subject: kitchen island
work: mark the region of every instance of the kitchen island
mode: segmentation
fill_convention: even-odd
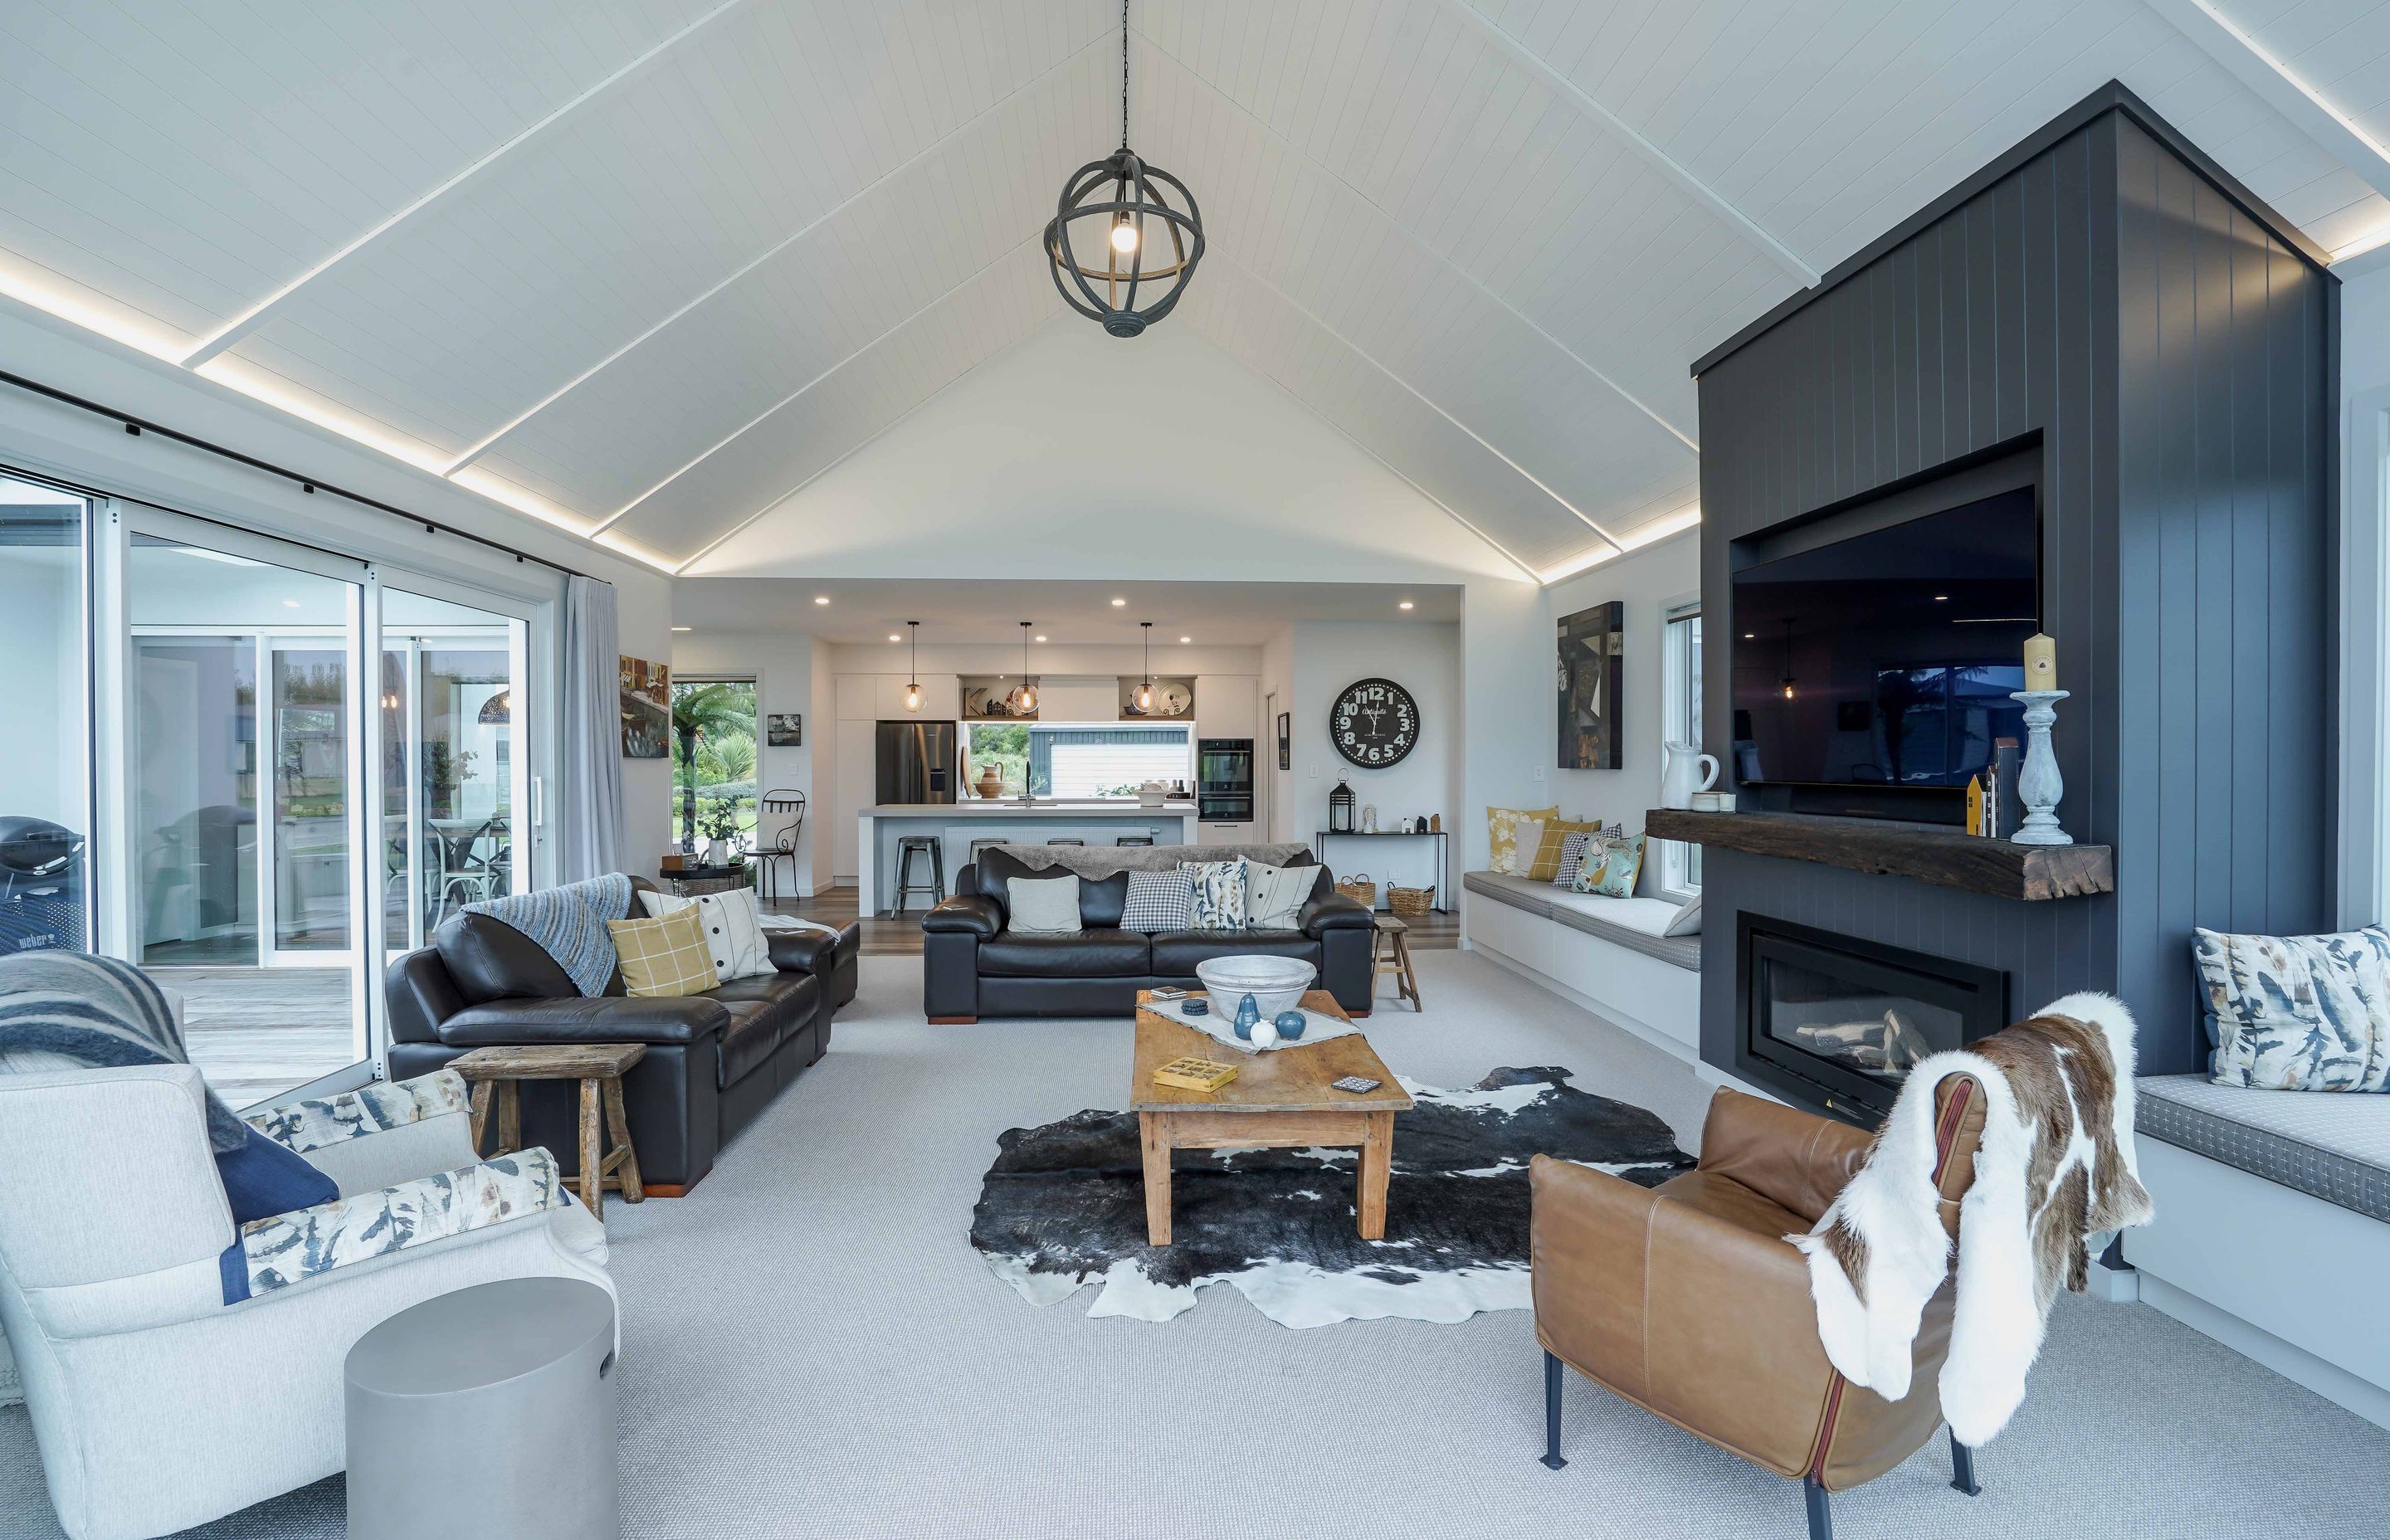
[[[998,839],[1013,844],[1044,844],[1057,839],[1077,839],[1089,847],[1114,845],[1123,835],[1150,835],[1156,845],[1198,843],[1198,808],[1193,801],[1172,801],[1156,809],[1141,806],[1134,800],[972,800],[950,803],[887,803],[866,807],[858,814],[858,910],[867,915],[893,913],[897,891],[897,841],[906,835],[930,835],[942,841],[946,893],[953,893],[957,873],[968,863],[973,840]],[[928,907],[924,897],[916,893],[910,905],[917,910]],[[916,857],[916,879],[926,879],[920,857]]]

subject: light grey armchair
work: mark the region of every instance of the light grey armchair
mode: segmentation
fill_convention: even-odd
[[[338,1200],[236,1227],[208,1141],[199,1072],[174,1065],[0,1075],[0,1321],[20,1376],[58,1517],[72,1540],[144,1540],[220,1517],[344,1469],[343,1358],[362,1333],[416,1302],[482,1282],[526,1277],[582,1277],[611,1291],[603,1226],[584,1208],[570,1205],[546,1150],[480,1161],[471,1144],[464,1083],[451,1072],[248,1115],[246,1122],[305,1158],[339,1187]]]

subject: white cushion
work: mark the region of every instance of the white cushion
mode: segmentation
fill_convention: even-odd
[[[1244,863],[1245,901],[1245,928],[1259,930],[1291,930],[1297,929],[1297,918],[1317,879],[1317,866],[1288,867],[1273,866],[1247,859]]]
[[[1510,865],[1497,867],[1509,875],[1524,877],[1529,875],[1536,856],[1540,849],[1546,819],[1522,816],[1514,824],[1514,842],[1511,848]]]
[[[649,917],[660,917],[695,905],[699,910],[700,924],[717,974],[722,980],[769,975],[777,970],[771,962],[754,891],[742,888],[688,897],[645,890],[641,894]]]
[[[1702,929],[1702,896],[1697,893],[1680,907],[1660,933],[1665,937],[1678,937],[1701,934]]]
[[[1565,908],[1596,917],[1612,923],[1656,937],[1670,935],[1669,928],[1679,912],[1679,905],[1665,900],[1647,897],[1614,898],[1595,894],[1554,892],[1549,901],[1554,908]]]
[[[1023,933],[1061,933],[1082,930],[1079,897],[1080,879],[1074,875],[1033,879],[1015,878],[1009,884],[1009,930]]]

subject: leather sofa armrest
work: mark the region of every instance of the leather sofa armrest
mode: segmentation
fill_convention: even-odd
[[[526,997],[492,1001],[462,1010],[443,1022],[440,1040],[450,1046],[468,1047],[588,1042],[640,1042],[653,1044],[687,1044],[726,1031],[732,1019],[720,1002],[700,995],[631,998],[626,996]]]
[[[1371,909],[1347,895],[1330,891],[1305,902],[1298,915],[1298,929],[1316,939],[1324,930],[1339,929],[1366,930],[1374,928],[1375,917]]]
[[[767,928],[765,932],[767,943],[767,956],[775,969],[785,971],[796,971],[826,976],[834,965],[834,951],[838,939],[834,933],[806,929]]]
[[[983,941],[993,940],[1003,930],[1003,915],[995,901],[983,895],[973,894],[954,896],[943,900],[925,915],[921,923],[927,933],[969,933]]]

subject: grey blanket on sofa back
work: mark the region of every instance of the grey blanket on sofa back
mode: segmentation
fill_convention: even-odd
[[[1043,844],[1005,845],[999,848],[1033,869],[1060,867],[1084,877],[1103,878],[1125,870],[1175,870],[1182,862],[1223,862],[1244,859],[1281,867],[1295,858],[1310,856],[1310,847],[1301,842],[1243,844],[1124,846],[1053,846]]]

